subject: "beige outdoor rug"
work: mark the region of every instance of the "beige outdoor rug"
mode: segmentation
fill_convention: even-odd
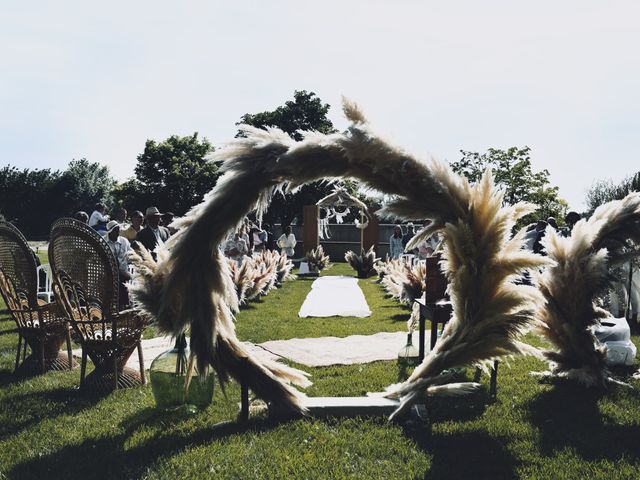
[[[263,360],[277,360],[286,359],[310,367],[317,367],[333,365],[344,365],[368,363],[376,361],[396,359],[399,351],[406,343],[407,332],[382,332],[372,335],[354,335],[346,337],[326,337],[267,341],[260,344],[255,344],[248,342],[242,342],[253,355]],[[145,369],[149,369],[151,363],[157,356],[170,349],[174,343],[173,339],[168,336],[142,340]],[[127,366],[136,370],[139,368],[137,351],[135,351],[127,362]],[[418,334],[414,331],[413,342],[417,349],[418,339]],[[81,358],[81,350],[77,349],[72,351],[75,357]]]

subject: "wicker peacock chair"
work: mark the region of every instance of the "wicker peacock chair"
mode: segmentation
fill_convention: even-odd
[[[0,292],[17,325],[19,335],[15,366],[15,373],[20,376],[28,376],[52,370],[64,370],[73,368],[74,364],[72,357],[68,323],[63,309],[55,302],[47,303],[38,299],[37,262],[35,254],[28,245],[26,240],[19,230],[9,222],[0,221]],[[66,339],[67,353],[59,351]],[[27,345],[31,348],[31,355],[26,356]],[[20,362],[21,351],[24,359]]]
[[[113,389],[133,387],[145,383],[141,338],[146,321],[139,311],[133,309],[122,311],[118,310],[118,267],[110,248],[97,232],[85,224],[70,218],[61,218],[52,225],[49,248],[49,254],[54,280],[54,292],[66,311],[82,346],[81,389],[105,394]],[[140,372],[126,367],[127,361],[137,347],[139,355]],[[87,356],[92,360],[96,370],[85,377]]]

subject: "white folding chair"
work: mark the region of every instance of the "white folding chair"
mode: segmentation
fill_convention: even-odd
[[[37,267],[37,295],[38,299],[41,299],[48,303],[52,302],[54,298],[54,294],[52,290],[52,280],[51,269],[49,264],[43,264]],[[41,281],[41,276],[44,276],[44,281]],[[41,275],[41,272],[44,272],[44,275]]]

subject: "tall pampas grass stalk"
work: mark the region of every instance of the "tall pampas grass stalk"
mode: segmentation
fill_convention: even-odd
[[[161,329],[176,334],[190,328],[191,346],[196,355],[199,372],[211,364],[223,383],[231,376],[246,383],[260,397],[285,410],[304,413],[304,396],[289,383],[304,384],[308,382],[302,373],[274,363],[264,363],[252,357],[236,338],[232,317],[238,306],[237,294],[217,246],[250,210],[256,210],[259,218],[267,207],[271,196],[279,190],[292,191],[305,183],[324,178],[356,178],[369,187],[386,193],[391,199],[380,211],[380,215],[402,219],[428,218],[432,221],[407,247],[412,248],[438,230],[444,233],[444,269],[449,281],[453,313],[440,341],[406,382],[391,387],[387,394],[401,399],[401,406],[392,416],[400,415],[426,393],[446,390],[450,393],[468,391],[468,386],[439,388],[450,380],[441,375],[444,370],[456,366],[488,361],[502,356],[531,352],[532,348],[519,342],[518,338],[528,325],[535,305],[542,300],[537,289],[515,284],[513,279],[524,270],[538,268],[546,261],[541,257],[522,250],[523,234],[510,239],[510,231],[516,220],[533,209],[523,204],[502,208],[502,194],[494,185],[491,174],[487,173],[479,183],[471,185],[441,161],[419,159],[392,145],[372,131],[357,106],[345,100],[343,110],[352,123],[347,132],[326,135],[308,131],[299,143],[278,129],[261,130],[250,126],[240,126],[243,135],[213,154],[213,159],[222,162],[222,176],[203,202],[173,225],[181,230],[159,252],[160,261],[141,270],[133,288],[134,296],[147,313],[156,318]]]
[[[315,271],[320,272],[327,268],[331,265],[329,256],[325,254],[323,247],[320,244],[319,246],[311,250],[306,253],[305,259],[309,265],[311,271]]]
[[[359,278],[367,278],[375,272],[374,267],[375,265],[380,259],[376,257],[373,245],[367,250],[361,249],[360,255],[358,255],[354,252],[350,250],[345,253],[345,259],[350,266],[356,271]]]
[[[606,346],[599,344],[592,330],[602,320],[612,315],[596,305],[596,300],[610,285],[610,267],[622,264],[631,257],[640,253],[640,193],[635,192],[620,200],[607,203],[599,207],[589,219],[579,221],[574,227],[570,237],[562,237],[553,229],[548,227],[542,242],[548,256],[555,263],[533,278],[547,301],[537,308],[538,330],[555,348],[543,352],[550,365],[550,370],[544,375],[574,379],[587,386],[603,386],[612,380],[606,366]]]

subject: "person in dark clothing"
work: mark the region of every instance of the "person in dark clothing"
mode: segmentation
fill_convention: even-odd
[[[545,255],[545,251],[543,245],[542,247],[541,241],[545,235],[546,228],[548,224],[545,220],[539,220],[536,226],[536,230],[537,234],[536,239],[533,245],[533,252]]]
[[[574,211],[570,211],[565,217],[565,221],[566,225],[561,231],[562,236],[566,237],[570,236],[574,226],[581,218],[580,214]]]
[[[266,248],[269,250],[274,250],[276,247],[273,230],[270,224],[264,224],[263,227],[263,231],[265,232],[266,236]]]
[[[138,233],[136,237],[136,241],[143,245],[148,251],[150,251],[154,259],[156,259],[156,255],[154,251],[160,241],[165,242],[170,238],[170,232],[166,227],[160,226],[161,215],[159,211],[156,207],[149,207],[146,211],[146,227],[141,230]]]
[[[406,249],[406,246],[411,239],[415,236],[415,232],[414,225],[413,223],[408,223],[407,226],[407,233],[403,235],[402,240],[402,244]]]

